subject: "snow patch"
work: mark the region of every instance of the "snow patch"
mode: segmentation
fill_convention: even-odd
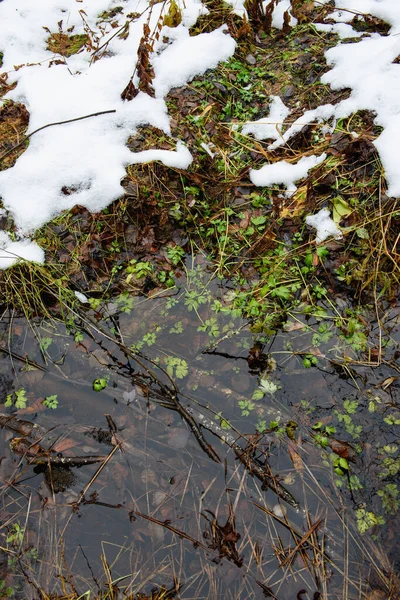
[[[129,102],[121,100],[121,93],[131,78],[137,58],[137,52],[148,15],[148,0],[126,0],[121,13],[115,17],[123,25],[129,13],[145,13],[129,25],[129,35],[124,40],[115,35],[115,29],[105,24],[105,34],[97,27],[98,15],[112,6],[110,0],[85,1],[77,4],[75,0],[42,0],[38,3],[20,0],[16,6],[14,0],[3,0],[0,4],[0,49],[4,54],[2,70],[8,71],[9,81],[18,85],[5,97],[25,104],[30,114],[28,134],[45,125],[105,111],[115,111],[71,123],[52,126],[32,135],[29,146],[13,167],[0,173],[0,193],[4,206],[14,219],[19,235],[28,235],[62,211],[78,204],[93,212],[100,211],[124,193],[119,181],[125,176],[125,167],[130,164],[158,160],[171,167],[186,169],[192,161],[192,156],[186,147],[178,141],[176,152],[157,149],[132,154],[125,142],[143,125],[150,125],[170,135],[169,118],[164,96],[172,87],[184,85],[188,80],[227,59],[234,53],[236,42],[222,27],[210,33],[190,37],[188,29],[206,9],[199,0],[179,0],[183,10],[183,23],[176,28],[163,27],[151,61],[155,72],[154,85],[156,99],[142,92]],[[73,26],[73,34],[85,33],[80,11],[84,11],[87,22],[107,46],[108,55],[95,62],[86,50],[61,60],[63,64],[50,64],[53,59],[60,57],[47,50],[48,31],[57,32],[59,20],[64,30]],[[164,2],[152,5],[150,30],[155,30],[161,11],[165,9]],[[23,65],[15,71],[14,65]]]
[[[29,240],[15,241],[11,241],[7,233],[0,231],[0,269],[5,269],[22,260],[43,264],[45,259],[44,251],[34,242]]]
[[[290,113],[290,109],[287,108],[279,96],[270,96],[271,103],[268,116],[247,124],[243,126],[242,131],[244,135],[252,134],[256,139],[260,140],[269,139],[278,140],[282,138],[282,134],[281,131],[283,123]]]
[[[340,239],[343,237],[341,230],[337,226],[330,216],[330,211],[327,209],[323,209],[314,215],[306,216],[305,220],[307,224],[317,230],[316,237],[316,244],[319,244],[326,240],[327,238],[332,236],[336,239]]]
[[[260,170],[250,170],[250,179],[258,187],[270,186],[274,184],[281,184],[285,185],[287,189],[286,196],[291,196],[297,189],[295,182],[307,176],[309,170],[321,163],[325,160],[326,154],[324,153],[318,157],[314,155],[301,158],[296,164],[292,164],[285,161],[280,161],[272,164],[264,165]]]

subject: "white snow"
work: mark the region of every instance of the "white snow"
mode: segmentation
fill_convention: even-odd
[[[350,25],[346,23],[339,22],[332,24],[315,23],[314,26],[318,31],[328,32],[331,33],[335,33],[342,39],[361,37],[363,34],[357,31]]]
[[[174,30],[180,33],[179,37],[159,55],[154,58],[152,62],[156,76],[154,86],[157,98],[165,96],[171,88],[180,86],[189,81],[196,75],[203,74],[206,70],[217,66],[220,61],[226,60],[233,55],[236,45],[235,41],[224,32],[224,27],[209,33],[205,33],[190,37],[188,29],[181,27]]]
[[[89,303],[89,301],[88,297],[84,294],[78,291],[74,291],[74,294],[79,301],[84,304]]]
[[[305,220],[307,224],[317,230],[315,243],[319,244],[326,240],[327,238],[332,236],[336,239],[342,239],[342,233],[330,216],[330,211],[327,209],[322,209],[316,214],[307,216]]]
[[[163,27],[151,59],[155,74],[154,85],[156,99],[141,92],[130,102],[123,102],[120,96],[131,77],[137,60],[137,51],[148,14],[147,0],[129,0],[124,3],[123,13],[116,16],[122,26],[128,13],[144,12],[143,16],[130,24],[129,35],[125,40],[115,36],[115,29],[103,24],[103,32],[97,27],[98,14],[114,5],[108,0],[78,3],[74,0],[41,0],[38,4],[27,0],[3,0],[0,4],[0,49],[4,54],[2,71],[9,73],[9,82],[17,81],[17,86],[4,98],[24,103],[30,114],[29,133],[49,123],[68,120],[103,111],[116,111],[71,123],[50,127],[31,136],[29,146],[13,167],[0,173],[0,193],[4,206],[13,216],[20,238],[29,235],[61,211],[79,204],[93,211],[100,211],[123,193],[120,183],[128,164],[158,160],[171,167],[186,169],[192,160],[191,154],[181,141],[175,139],[176,151],[156,149],[133,153],[126,146],[127,137],[134,135],[140,125],[150,124],[170,135],[169,119],[164,97],[172,87],[181,85],[234,54],[236,43],[222,27],[210,33],[189,36],[188,27],[208,10],[197,0],[179,0],[183,10],[183,23],[175,28]],[[43,27],[58,33],[58,22],[62,20],[63,31],[74,26],[73,34],[84,33],[83,16],[99,37],[101,45],[108,41],[108,55],[92,62],[90,53],[83,51],[61,61],[65,64],[51,64],[51,59],[62,59],[46,49],[48,33]],[[152,4],[150,29],[154,30],[165,3]],[[28,244],[22,247],[26,256]],[[34,251],[31,259],[36,260],[37,256]]]
[[[284,12],[289,11],[290,20],[288,25],[293,26],[297,24],[297,20],[291,15],[290,11],[291,5],[290,0],[280,0],[276,7],[274,9],[272,19],[272,26],[278,29],[282,29],[284,22]],[[265,6],[269,4],[270,0],[264,0],[263,5]]]
[[[165,150],[161,149],[148,150],[132,154],[130,157],[130,164],[145,163],[156,161],[162,162],[167,166],[183,169],[187,169],[192,161],[192,156],[188,149],[182,142],[178,142],[176,151]]]
[[[242,129],[242,133],[245,135],[252,134],[256,139],[260,140],[269,139],[278,140],[282,138],[282,134],[281,131],[283,123],[290,113],[290,109],[286,107],[279,96],[271,96],[270,98],[271,102],[268,116],[252,122],[245,124]]]
[[[359,110],[369,110],[376,113],[375,123],[383,127],[384,131],[374,142],[382,162],[388,184],[388,195],[396,197],[400,196],[400,162],[397,142],[400,138],[400,65],[392,62],[400,55],[400,3],[396,0],[363,0],[362,7],[359,0],[342,0],[336,4],[343,10],[334,12],[334,17],[340,27],[336,30],[338,34],[348,36],[349,30],[342,30],[344,22],[352,20],[356,13],[360,15],[369,13],[385,20],[392,25],[389,35],[371,34],[356,43],[340,44],[326,52],[327,61],[332,68],[320,80],[336,90],[347,88],[352,90],[349,98],[334,105],[323,105],[314,110],[307,111],[292,124],[282,137],[268,147],[271,150],[283,145],[306,124],[316,121],[344,118]]]
[[[326,154],[324,153],[318,157],[314,155],[307,157],[302,157],[295,165],[283,160],[272,164],[264,165],[260,170],[250,170],[250,180],[257,186],[269,186],[275,184],[281,184],[285,185],[287,189],[286,196],[291,196],[297,189],[295,182],[307,176],[309,170],[321,163],[326,158]]]
[[[26,260],[43,264],[44,262],[44,251],[34,242],[29,240],[15,241],[11,241],[7,233],[3,231],[0,231],[0,269],[4,269],[8,268],[20,260]]]
[[[105,111],[116,111],[71,123],[49,127],[32,136],[28,147],[13,167],[0,172],[0,197],[16,223],[18,241],[11,240],[6,233],[0,232],[0,268],[6,268],[19,257],[40,262],[44,260],[43,251],[26,237],[58,213],[79,203],[92,211],[99,211],[122,194],[120,181],[128,164],[158,160],[170,166],[186,170],[193,158],[181,140],[173,140],[176,151],[157,149],[134,153],[127,148],[126,141],[142,125],[148,124],[170,135],[169,117],[164,97],[172,87],[181,85],[233,55],[236,43],[222,27],[208,33],[190,36],[188,29],[207,8],[198,0],[177,0],[183,12],[183,22],[176,28],[162,27],[151,60],[155,74],[154,84],[155,98],[141,92],[130,102],[122,102],[120,95],[134,72],[143,26],[150,14],[150,29],[155,35],[157,21],[168,9],[168,3],[151,3],[151,11],[148,0],[124,0],[122,13],[114,17],[122,27],[129,13],[141,13],[140,17],[129,24],[129,35],[124,39],[116,34],[119,30],[98,21],[98,14],[116,5],[112,0],[81,1],[71,0],[1,0],[0,5],[0,49],[4,54],[2,72],[8,73],[8,81],[17,84],[0,103],[10,99],[24,103],[30,114],[29,133],[47,124]],[[336,120],[365,109],[376,113],[375,121],[384,131],[374,142],[385,170],[389,195],[400,196],[400,161],[398,147],[400,136],[400,64],[392,62],[400,56],[400,0],[335,0],[336,10],[327,16],[335,23],[317,24],[317,29],[335,31],[341,38],[358,37],[358,41],[338,45],[325,53],[330,69],[321,80],[336,90],[351,88],[351,96],[335,105],[327,104],[305,112],[282,134],[281,125],[289,111],[277,96],[271,98],[270,110],[266,117],[243,127],[243,133],[253,135],[258,139],[272,139],[271,150],[283,145],[306,124],[317,121],[333,128]],[[255,186],[283,184],[291,195],[296,188],[295,183],[307,175],[309,170],[325,158],[303,157],[296,165],[280,161],[249,172]],[[94,56],[85,50],[68,58],[55,55],[47,49],[48,30],[57,33],[59,21],[64,32],[73,27],[73,34],[85,33],[85,20],[90,28],[93,44],[103,46],[108,54]],[[349,23],[356,13],[361,20],[365,13],[387,21],[391,27],[388,35],[356,33]],[[282,28],[284,12],[290,8],[290,0],[280,0],[273,12],[273,26]],[[333,236],[340,234],[333,229],[329,216],[321,211],[317,239],[323,239],[322,221]],[[237,13],[245,14],[243,0],[229,0]],[[137,87],[138,79],[135,74],[133,81]]]

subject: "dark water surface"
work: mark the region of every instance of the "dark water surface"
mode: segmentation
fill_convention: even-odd
[[[107,307],[110,318],[97,322],[94,311],[85,308],[88,319],[156,362],[144,362],[166,386],[172,384],[157,365],[169,371],[179,388],[182,406],[193,406],[221,426],[227,426],[258,465],[267,465],[301,506],[296,511],[249,473],[230,448],[208,429],[201,432],[222,460],[219,465],[206,454],[179,413],[159,405],[146,390],[143,368],[125,355],[116,344],[85,324],[71,333],[58,324],[29,322],[4,315],[1,324],[0,384],[3,401],[12,393],[13,407],[1,406],[0,411],[40,425],[49,432],[40,445],[68,457],[108,456],[107,462],[68,468],[37,466],[10,449],[10,439],[18,435],[3,427],[1,434],[1,577],[17,598],[37,598],[39,588],[65,595],[115,588],[114,598],[150,592],[153,587],[182,585],[177,598],[261,599],[330,598],[386,598],[390,584],[395,591],[400,568],[398,537],[399,428],[399,373],[391,361],[378,365],[364,354],[351,352],[333,329],[329,339],[317,340],[319,320],[298,315],[289,319],[290,326],[271,337],[251,332],[249,324],[210,309],[212,300],[226,293],[217,282],[208,287],[213,297],[195,310],[189,310],[185,295],[135,301],[133,307],[116,303]],[[396,309],[388,307],[383,325],[389,349],[385,356],[396,357]],[[107,413],[118,428],[112,440],[78,429],[82,424],[108,432]],[[16,391],[26,390],[27,409],[15,410]],[[57,394],[58,408],[44,408],[41,399]],[[92,389],[95,379],[107,379],[107,386],[99,393]],[[369,345],[375,348],[378,329],[371,323]],[[335,473],[339,457],[345,458],[350,469]],[[36,363],[44,369],[30,368],[18,355]]]

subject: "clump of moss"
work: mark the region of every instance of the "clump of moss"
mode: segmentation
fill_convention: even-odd
[[[67,34],[63,33],[52,33],[49,37],[47,41],[47,49],[52,52],[61,55],[65,57],[69,57],[74,54],[78,53],[88,41],[88,36],[84,34],[68,36]]]

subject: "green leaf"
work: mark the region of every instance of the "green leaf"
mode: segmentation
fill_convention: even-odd
[[[252,224],[256,226],[258,226],[263,225],[266,221],[266,217],[264,216],[260,216],[256,217],[252,217],[251,220]]]
[[[316,253],[318,257],[322,260],[327,257],[329,256],[329,250],[324,246],[320,246],[316,248]]]
[[[347,459],[340,457],[338,463],[339,465],[342,469],[347,471],[349,468],[348,462]]]
[[[7,408],[11,407],[13,403],[12,394],[8,394],[6,398],[5,407]]]
[[[45,406],[50,409],[56,409],[58,406],[58,401],[57,394],[53,394],[55,395],[51,395],[45,398],[43,403],[44,403]]]
[[[388,424],[389,425],[400,425],[400,419],[395,417],[395,415],[391,414],[384,418],[384,422]]]
[[[353,414],[356,412],[358,405],[358,401],[354,400],[346,399],[343,404],[344,408],[348,414]]]
[[[107,380],[104,378],[96,378],[93,383],[93,387],[94,391],[99,392],[103,390],[107,385]]]
[[[264,394],[270,395],[272,396],[279,388],[279,386],[272,381],[263,379],[261,379],[259,383],[259,388],[263,393]]]
[[[46,351],[48,349],[52,342],[52,338],[46,337],[45,337],[40,340],[40,348],[44,351]]]
[[[264,392],[260,389],[259,388],[255,390],[252,395],[252,400],[256,400],[254,401],[261,400],[264,396]]]
[[[332,214],[334,222],[338,225],[341,219],[347,217],[354,211],[342,197],[338,196],[333,200],[333,210]]]
[[[315,430],[319,430],[323,427],[323,423],[321,422],[322,421],[318,422],[312,426],[312,429]]]
[[[26,391],[23,389],[21,389],[15,392],[16,399],[15,402],[15,407],[18,409],[25,409],[27,404]]]
[[[179,363],[176,366],[176,376],[179,380],[180,379],[184,378],[188,373],[188,365],[186,361],[182,359],[179,359]]]
[[[230,430],[231,428],[231,426],[228,420],[224,419],[224,418],[222,415],[222,411],[214,415],[217,417],[215,418],[219,420],[220,427],[224,430]]]
[[[370,238],[368,231],[363,227],[359,227],[361,228],[357,228],[356,231],[357,236],[361,239],[369,239],[369,236]]]
[[[309,268],[312,266],[313,260],[313,253],[310,251],[308,251],[305,256],[304,258],[304,262],[307,267]]]
[[[279,286],[273,290],[272,295],[277,297],[281,299],[288,300],[291,296],[291,292],[289,288],[285,286]]]
[[[344,476],[345,475],[345,471],[344,471],[339,467],[335,467],[334,470],[335,473],[340,476]]]

